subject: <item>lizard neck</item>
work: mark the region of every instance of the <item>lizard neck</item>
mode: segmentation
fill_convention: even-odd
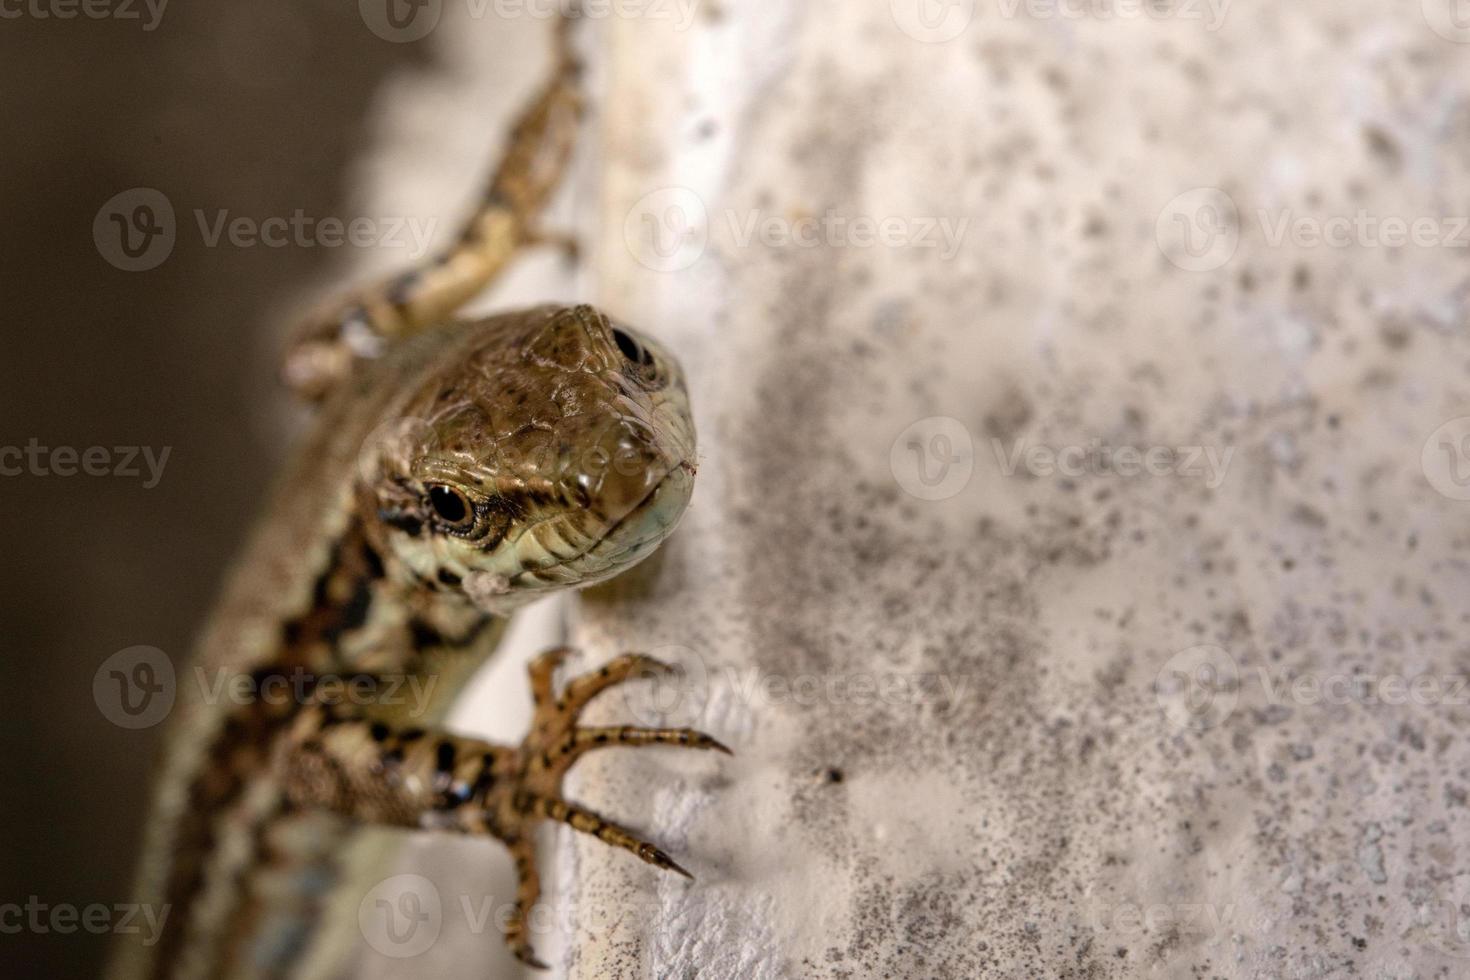
[[[426,660],[439,660],[473,646],[493,619],[458,590],[458,583],[423,579],[392,556],[359,512],[351,515],[335,539],[303,612],[282,622],[279,652],[267,669],[297,668],[326,675],[421,674],[429,665]]]

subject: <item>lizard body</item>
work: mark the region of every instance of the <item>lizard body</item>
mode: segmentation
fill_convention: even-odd
[[[557,690],[552,675],[565,650],[545,653],[530,668],[536,720],[521,747],[500,746],[451,734],[437,725],[456,691],[493,650],[512,611],[538,596],[607,579],[650,554],[679,521],[693,486],[695,436],[680,368],[666,350],[590,307],[542,307],[471,322],[446,320],[523,246],[545,240],[534,224],[569,155],[577,108],[576,69],[563,27],[558,33],[558,72],[518,124],[485,202],[452,248],[425,267],[365,291],[311,318],[287,358],[286,377],[300,393],[320,402],[318,423],[285,472],[206,629],[175,705],[141,863],[138,898],[167,910],[163,933],[151,947],[125,938],[114,952],[112,977],[301,977],[342,969],[321,925],[344,872],[355,826],[433,830],[500,838],[512,851],[519,877],[516,911],[504,929],[515,955],[536,966],[525,919],[539,892],[532,827],[542,818],[565,822],[662,868],[683,872],[663,851],[561,797],[562,776],[579,756],[602,746],[664,744],[724,749],[710,737],[687,729],[581,728],[577,716],[592,696],[642,671],[666,669],[652,659],[629,653]]]

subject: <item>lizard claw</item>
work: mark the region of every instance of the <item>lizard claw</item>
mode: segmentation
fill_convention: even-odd
[[[517,959],[530,968],[540,970],[549,970],[551,966],[535,956],[529,946],[523,946],[514,950],[513,952]]]
[[[642,654],[624,653],[596,670],[571,678],[558,696],[553,683],[553,672],[570,651],[564,647],[547,651],[534,660],[529,670],[535,705],[534,725],[518,751],[512,784],[503,787],[492,823],[497,833],[512,841],[520,879],[515,914],[506,928],[506,937],[517,957],[532,967],[546,968],[533,954],[526,936],[526,915],[539,894],[533,826],[537,819],[552,819],[632,853],[648,864],[693,880],[694,876],[660,848],[594,812],[562,799],[562,782],[571,765],[585,753],[601,747],[669,745],[733,754],[728,746],[708,734],[686,728],[651,728],[628,726],[582,726],[578,723],[581,712],[595,696],[640,674],[678,674],[681,668]]]

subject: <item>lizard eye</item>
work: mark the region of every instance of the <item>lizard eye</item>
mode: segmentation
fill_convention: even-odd
[[[475,514],[473,505],[463,492],[455,488],[441,484],[430,485],[428,492],[429,503],[438,519],[450,530],[461,531],[467,530],[474,524]]]

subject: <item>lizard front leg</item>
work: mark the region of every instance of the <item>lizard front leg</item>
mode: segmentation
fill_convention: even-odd
[[[340,706],[314,705],[295,720],[284,743],[281,762],[287,796],[295,806],[329,810],[365,823],[439,830],[499,838],[507,845],[516,864],[518,883],[515,908],[504,929],[505,940],[518,958],[538,968],[525,922],[540,893],[534,827],[541,818],[558,821],[631,853],[657,867],[693,877],[659,848],[609,820],[562,797],[562,782],[572,763],[591,750],[611,746],[673,745],[730,752],[709,735],[683,728],[585,727],[577,724],[581,712],[596,695],[642,671],[666,671],[671,668],[642,654],[624,654],[596,671],[572,679],[558,696],[552,676],[567,649],[557,648],[539,656],[529,668],[535,711],[530,733],[517,749],[436,730],[392,725]]]

